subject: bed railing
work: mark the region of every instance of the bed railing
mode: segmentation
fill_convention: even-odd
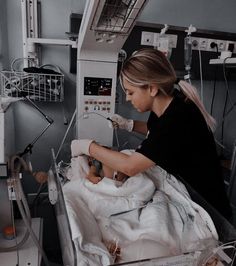
[[[58,226],[58,232],[60,240],[60,243],[63,261],[65,266],[76,266],[77,264],[77,259],[76,255],[74,242],[72,240],[72,236],[68,217],[67,213],[63,194],[61,184],[61,180],[59,176],[57,164],[54,151],[53,149],[51,150],[52,156],[52,164],[51,169],[53,173],[55,184],[56,182],[57,191],[58,195],[58,199],[55,205],[54,204],[55,209]]]

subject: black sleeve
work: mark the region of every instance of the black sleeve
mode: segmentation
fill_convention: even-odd
[[[163,131],[161,130],[159,131],[151,131],[148,136],[141,144],[137,149],[136,152],[138,152],[142,154],[154,162],[158,165],[162,167],[168,162],[172,161],[174,156],[175,150],[179,148],[173,142],[172,130],[168,131],[168,130]]]

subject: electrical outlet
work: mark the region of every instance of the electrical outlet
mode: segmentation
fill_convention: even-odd
[[[206,51],[208,46],[208,39],[202,38],[200,38],[199,45],[200,50]]]
[[[142,33],[141,40],[141,45],[148,45],[153,46],[154,42],[154,33],[152,32],[147,32],[143,31]]]
[[[212,39],[208,38],[204,38],[191,36],[192,44],[192,49],[195,50],[208,51],[213,52],[217,52],[232,50],[234,54],[235,52],[236,54],[236,41],[222,40]],[[142,31],[141,41],[141,45],[155,46],[159,43],[159,39],[160,33]],[[178,36],[173,34],[165,34],[165,37],[167,37],[169,41],[169,48],[176,48],[177,46],[177,40]],[[218,49],[214,46],[214,43],[218,44],[217,45]]]
[[[141,45],[144,45],[157,46],[158,41],[160,34],[161,33],[147,32],[143,31],[142,33],[141,40]],[[169,48],[176,48],[177,44],[177,40],[178,36],[173,34],[165,34],[165,37],[167,37],[169,42]]]
[[[225,51],[226,49],[226,41],[222,40],[216,40],[218,47],[218,51]]]
[[[229,41],[227,41],[226,44],[226,51],[229,51],[234,52],[235,46],[235,42]]]
[[[231,53],[236,53],[236,41],[227,41],[226,44],[226,50],[231,51],[233,52]]]
[[[198,50],[216,52],[217,50],[213,43],[215,43],[217,44],[218,50],[219,52],[223,51],[227,51],[229,48],[236,52],[236,42],[223,40],[211,39],[206,38],[192,37],[192,49],[194,50]]]
[[[199,50],[199,49],[203,51],[208,51],[209,49],[209,40],[211,39],[196,37],[191,37],[192,43],[192,49],[195,50]]]
[[[177,44],[177,40],[178,36],[173,34],[166,34],[164,35],[168,40],[168,44],[169,48],[176,48]],[[158,46],[160,35],[160,33],[154,33],[154,39],[153,46]]]
[[[177,42],[178,36],[173,34],[169,34],[165,35],[167,36],[169,40],[169,44],[170,48],[176,48],[177,46]]]
[[[154,46],[155,46],[157,50],[162,51],[166,56],[168,55],[169,47],[169,39],[167,38],[156,38],[158,39],[154,42]]]
[[[194,50],[198,50],[199,48],[199,44],[200,38],[196,37],[191,37],[192,43],[192,49]]]
[[[207,51],[209,51],[216,52],[217,50],[217,40],[213,39],[208,39]]]

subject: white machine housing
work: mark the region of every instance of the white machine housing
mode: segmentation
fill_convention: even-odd
[[[93,139],[103,145],[112,146],[113,138],[113,130],[109,127],[106,118],[114,115],[117,80],[117,68],[118,54],[131,31],[140,12],[144,6],[146,0],[89,0],[86,3],[79,34],[78,43],[77,66],[77,138],[84,138]]]
[[[14,115],[14,111],[11,105],[8,108],[4,109],[0,108],[0,163],[5,163],[9,162],[10,156],[14,155],[15,147],[15,140]],[[8,194],[8,190],[7,181],[6,179],[0,179],[0,200],[1,204],[0,213],[0,229],[10,224],[11,224],[11,215],[10,202]]]

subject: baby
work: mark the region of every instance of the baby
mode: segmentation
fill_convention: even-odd
[[[94,184],[95,184],[99,183],[102,179],[104,177],[110,178],[118,181],[123,182],[127,179],[127,175],[124,174],[120,172],[117,172],[98,161],[91,157],[89,157],[88,161],[90,168],[86,178],[91,182]]]

